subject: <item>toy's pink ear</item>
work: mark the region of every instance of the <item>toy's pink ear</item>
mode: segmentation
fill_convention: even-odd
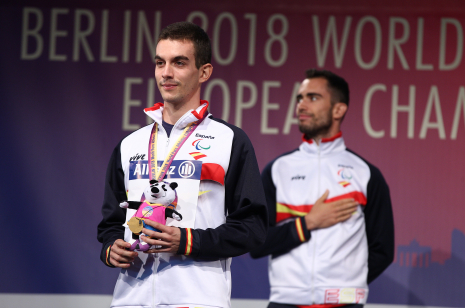
[[[177,188],[178,186],[179,185],[175,182],[171,182],[173,183],[169,183],[171,184],[169,185],[173,190]]]

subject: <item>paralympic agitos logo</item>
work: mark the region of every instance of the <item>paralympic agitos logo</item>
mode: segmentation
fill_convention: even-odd
[[[203,147],[201,144],[202,141],[204,141],[203,139],[198,139],[194,141],[193,140],[192,146],[194,146],[196,150],[207,150],[211,148],[211,147],[209,144],[208,146],[203,142]]]
[[[337,174],[342,178],[342,181],[339,181],[338,184],[345,188],[351,184],[350,181],[352,178],[353,177],[351,173],[347,168],[344,167],[339,170],[338,170]]]

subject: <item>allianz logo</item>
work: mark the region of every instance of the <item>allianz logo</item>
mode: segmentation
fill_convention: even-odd
[[[190,161],[183,161],[179,164],[175,162],[171,165],[166,173],[167,176],[171,176],[175,177],[179,176],[183,178],[190,178],[195,175],[196,169],[197,169],[194,163]],[[148,177],[150,172],[150,168],[148,163],[144,163],[140,162],[135,163],[135,162],[132,163],[130,179],[133,178],[144,178]],[[161,171],[160,170],[161,166],[157,166],[157,172]]]
[[[140,164],[136,164],[134,169],[133,176],[149,175],[149,170],[148,163],[143,164],[139,163]],[[175,172],[176,166],[170,166],[168,171],[167,174],[174,175],[175,175]],[[161,167],[157,167],[157,172],[160,168]]]
[[[195,166],[192,162],[188,161],[184,161],[179,167],[179,175],[184,178],[188,178],[195,174]]]

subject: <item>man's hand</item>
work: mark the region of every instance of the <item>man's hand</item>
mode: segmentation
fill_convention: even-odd
[[[181,230],[177,227],[173,227],[167,226],[147,219],[143,222],[161,231],[161,233],[144,228],[142,232],[147,235],[151,237],[151,238],[142,235],[141,239],[145,242],[151,245],[160,245],[162,248],[156,248],[150,249],[145,253],[153,253],[166,252],[177,253],[180,244],[181,234]]]
[[[138,252],[126,250],[132,246],[127,242],[121,239],[117,239],[114,243],[111,248],[110,257],[110,263],[115,266],[121,268],[128,268],[130,265],[138,255]]]
[[[319,198],[313,206],[311,210],[305,217],[306,224],[308,230],[331,227],[337,223],[345,221],[350,218],[352,214],[356,211],[358,203],[351,198],[339,200],[327,203],[324,203],[330,192],[327,189],[324,194]]]

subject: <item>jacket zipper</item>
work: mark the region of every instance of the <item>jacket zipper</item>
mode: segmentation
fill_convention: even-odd
[[[311,278],[312,276],[311,283],[311,303],[314,304],[315,302],[315,272],[316,248],[317,244],[316,243],[317,238],[316,237],[316,233],[314,232],[311,239],[313,246],[312,263],[311,274],[312,272]],[[320,177],[321,179],[321,159],[320,144],[316,144],[317,148],[317,198],[320,196],[321,192],[320,181],[321,183]]]
[[[169,147],[170,137],[168,137],[167,140],[165,147],[165,153],[167,153],[168,149],[169,151],[168,145]]]
[[[159,278],[157,270],[159,265],[159,259],[160,257],[158,253],[154,253],[156,254],[153,254],[154,259],[153,272],[155,273],[153,276],[152,293],[153,297],[152,295],[153,300],[152,307],[153,307],[157,306],[155,305],[160,302],[160,300],[156,291],[156,286]],[[167,138],[164,148],[164,156],[160,156],[156,159],[161,159],[163,163],[169,150],[168,146],[169,148],[170,137],[168,137],[166,130],[163,129]],[[161,165],[157,170],[161,169]],[[174,126],[173,128],[172,132],[173,134]],[[159,130],[159,134],[160,132],[162,130]]]
[[[160,302],[160,300],[156,291],[156,288],[159,276],[157,271],[159,264],[159,256],[158,252],[153,254],[154,259],[152,271],[154,273],[152,281],[152,307],[156,307],[156,304]],[[169,143],[170,138],[167,135],[167,131],[163,128],[159,130],[159,135],[163,129],[163,132],[164,130],[166,136],[167,136],[167,140],[165,144],[164,155],[162,156],[158,156],[157,154],[157,160],[160,159],[164,161],[167,150]],[[157,167],[157,173],[159,172],[162,166]],[[158,160],[156,163],[158,164]],[[158,151],[158,146],[157,149]]]

